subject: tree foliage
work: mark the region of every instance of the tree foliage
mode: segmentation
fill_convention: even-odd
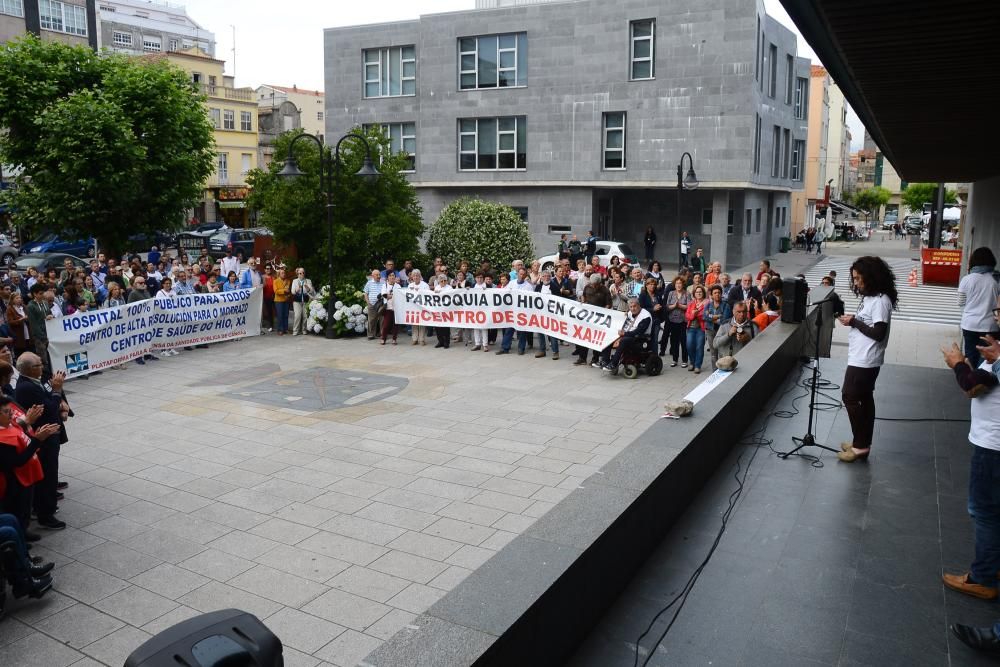
[[[381,175],[373,182],[366,182],[355,175],[364,162],[365,150],[361,141],[349,138],[341,144],[339,177],[334,180],[332,191],[334,222],[333,258],[335,274],[339,277],[380,266],[386,258],[407,258],[417,251],[423,230],[422,212],[413,187],[400,172],[408,166],[404,154],[391,155],[388,139],[379,127],[364,133],[374,153],[383,156],[377,167]],[[279,135],[274,146],[274,160],[267,170],[252,170],[246,179],[252,190],[247,202],[250,208],[258,211],[260,221],[272,231],[279,242],[294,244],[301,262],[315,278],[325,283],[328,233],[325,211],[325,194],[320,182],[320,151],[316,143],[308,138],[297,141],[293,149],[299,168],[305,175],[289,181],[278,176],[292,140],[302,132],[297,130]],[[323,150],[327,160],[331,159],[331,148],[324,145]]]
[[[9,131],[0,135],[0,162],[20,168],[16,188],[5,195],[16,212],[14,221],[33,233],[48,231],[70,238],[96,237],[101,247],[121,248],[129,235],[181,229],[185,211],[200,199],[204,183],[214,168],[214,136],[201,96],[185,72],[164,62],[95,53],[86,47],[44,42],[30,35],[0,47],[0,125]]]
[[[932,203],[936,202],[938,184],[934,183],[910,183],[901,195],[901,203],[911,211],[918,214],[922,212],[924,203]],[[956,192],[945,188],[945,203],[957,203]]]
[[[880,186],[873,187],[858,191],[852,196],[852,204],[866,213],[866,221],[868,221],[871,215],[877,213],[880,208],[888,202],[892,194],[888,189]]]
[[[448,266],[457,268],[461,260],[469,260],[473,266],[487,259],[495,267],[508,267],[516,258],[527,262],[534,258],[533,243],[527,226],[516,211],[507,205],[463,197],[446,206],[431,227],[427,243],[428,250],[432,255],[441,257]]]

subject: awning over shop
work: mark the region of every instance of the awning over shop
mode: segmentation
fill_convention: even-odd
[[[245,208],[245,202],[241,201],[222,201],[218,203],[219,208],[224,209],[240,209]]]

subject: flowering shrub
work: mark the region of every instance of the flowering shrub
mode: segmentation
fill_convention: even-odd
[[[489,260],[494,267],[508,267],[514,259],[529,261],[535,256],[530,233],[526,224],[515,210],[506,205],[463,197],[449,204],[431,226],[426,246],[432,256],[440,256],[449,267],[457,268],[461,259],[468,259],[474,267],[482,260]]]
[[[335,302],[333,316],[333,328],[335,335],[339,337],[365,333],[367,325],[367,312],[363,305],[365,301],[363,292],[354,288],[347,283],[340,293],[343,299]],[[307,330],[317,334],[323,334],[329,314],[327,306],[330,295],[330,289],[328,285],[320,290],[318,298],[312,300],[309,305],[307,324]]]

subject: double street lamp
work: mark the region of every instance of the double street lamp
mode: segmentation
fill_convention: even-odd
[[[326,219],[328,230],[328,244],[327,251],[329,295],[325,333],[327,339],[334,338],[333,322],[334,306],[336,299],[333,287],[334,281],[333,249],[334,237],[334,188],[339,185],[341,167],[340,152],[341,144],[348,139],[357,139],[364,145],[365,155],[362,167],[355,175],[369,182],[375,181],[380,174],[373,164],[370,146],[366,138],[358,133],[348,133],[339,139],[329,157],[325,154],[323,141],[314,135],[303,133],[296,136],[289,144],[284,166],[277,176],[291,180],[305,174],[299,168],[293,149],[298,141],[306,137],[316,142],[319,149],[320,161],[320,191],[325,194]]]
[[[681,223],[681,190],[695,190],[699,185],[693,166],[693,158],[689,152],[684,152],[677,167],[677,211],[678,233],[678,248],[680,248],[680,243],[683,238],[683,231]],[[689,168],[685,177],[683,170],[684,158],[687,157]]]

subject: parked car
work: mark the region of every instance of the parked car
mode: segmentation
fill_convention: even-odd
[[[20,250],[20,255],[43,253],[61,253],[81,257],[95,257],[96,240],[92,238],[88,239],[69,240],[63,239],[54,234],[50,233],[41,236],[36,240],[25,243]]]
[[[242,254],[244,258],[252,257],[255,239],[259,236],[271,236],[271,231],[263,227],[248,229],[231,229],[227,227],[213,234],[208,241],[209,253],[215,260],[224,256],[227,248],[232,248],[234,255]]]
[[[3,243],[0,246],[0,265],[10,268],[14,266],[18,255],[18,249],[8,243]]]
[[[920,234],[923,229],[923,222],[920,215],[909,215],[904,218],[903,224],[905,232],[909,234]]]
[[[882,224],[882,229],[887,230],[891,230],[898,221],[898,214],[894,213],[887,213],[884,218]]]
[[[221,221],[214,222],[209,222],[201,223],[185,231],[199,233],[208,233],[217,231],[227,227],[225,223]]]
[[[611,241],[598,241],[596,254],[600,259],[601,265],[606,267],[610,265],[610,258],[617,255],[623,263],[633,264],[638,264],[638,258],[634,251],[625,242]],[[558,254],[553,254],[538,258],[543,269],[551,269],[558,259]]]
[[[141,233],[130,235],[128,239],[129,248],[140,250],[144,252],[154,245],[158,246],[160,250],[176,245],[176,232],[171,232],[157,231],[153,233]]]
[[[66,253],[31,253],[20,256],[17,260],[14,266],[19,272],[25,272],[29,268],[34,268],[40,273],[45,273],[48,269],[53,268],[61,271],[64,265],[64,260],[69,257],[76,268],[85,269],[89,266],[89,261]]]

